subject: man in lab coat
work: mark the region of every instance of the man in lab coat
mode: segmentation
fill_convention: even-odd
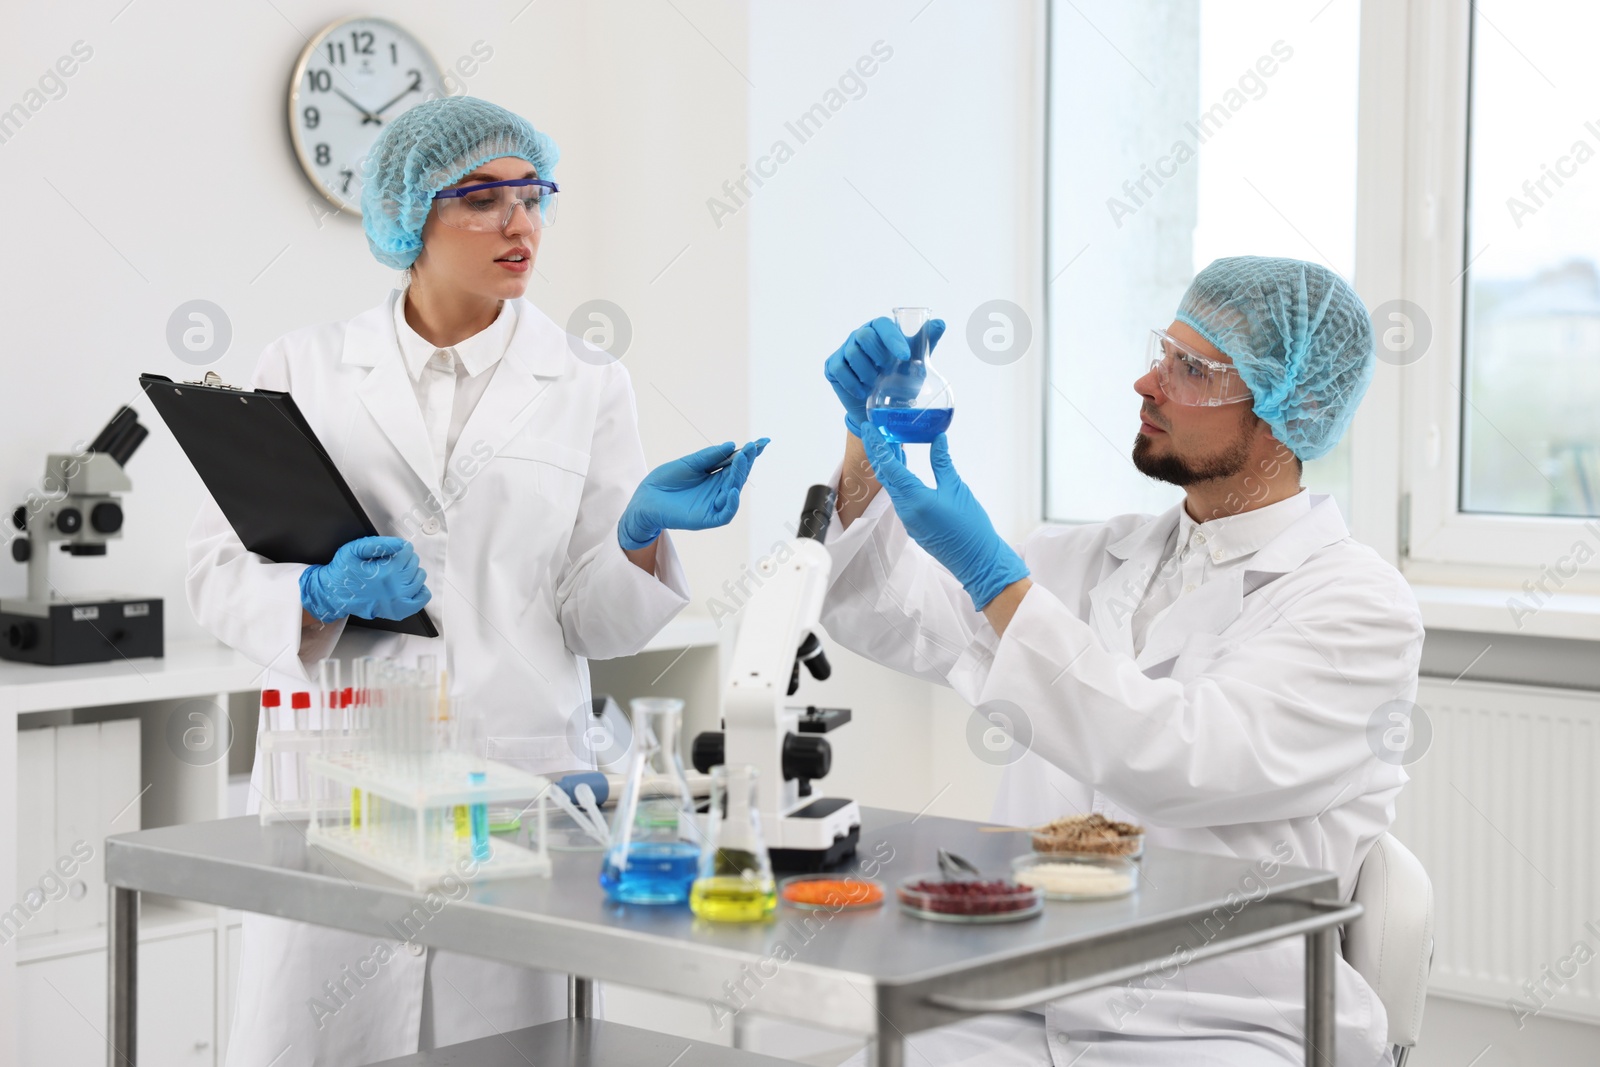
[[[1216,261],[1196,277],[1170,327],[1152,332],[1150,369],[1133,384],[1142,401],[1132,458],[1143,474],[1184,487],[1185,501],[1160,515],[1121,515],[1102,523],[1041,528],[1016,552],[1002,540],[956,471],[942,433],[932,444],[933,487],[906,470],[900,450],[866,423],[863,403],[881,370],[909,354],[904,338],[887,318],[860,328],[827,363],[828,377],[846,408],[849,433],[828,547],[835,563],[822,621],[834,640],[896,670],[951,686],[974,707],[1005,709],[1029,751],[1007,769],[996,808],[997,821],[1026,826],[1089,810],[1145,825],[1150,844],[1252,860],[1265,883],[1285,864],[1333,870],[1347,899],[1368,848],[1390,825],[1405,772],[1368,744],[1368,723],[1384,704],[1414,698],[1423,630],[1415,599],[1398,571],[1351,537],[1333,499],[1301,488],[1301,463],[1331,450],[1347,426],[1373,372],[1374,350],[1368,313],[1346,283],[1324,267],[1292,260],[1241,257]],[[1039,1015],[992,1016],[911,1036],[907,1064],[1278,1065],[1303,1063],[1303,942],[1292,939],[1053,1002]],[[1343,1067],[1389,1064],[1385,1010],[1368,985],[1341,959],[1337,961],[1337,1062]]]

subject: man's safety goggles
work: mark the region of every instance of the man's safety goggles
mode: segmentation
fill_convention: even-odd
[[[1161,329],[1152,329],[1149,345],[1149,366],[1156,371],[1162,391],[1170,400],[1189,406],[1217,406],[1251,400],[1250,392],[1234,367],[1205,357],[1183,342]]]

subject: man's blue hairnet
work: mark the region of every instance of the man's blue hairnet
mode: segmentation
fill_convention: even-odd
[[[1176,316],[1231,359],[1252,395],[1254,413],[1270,425],[1276,437],[1304,462],[1331,451],[1345,432],[1373,376],[1375,349],[1369,313],[1350,285],[1327,267],[1294,259],[1246,256],[1217,259],[1197,274],[1183,298]]]
[[[400,115],[384,130],[367,157],[362,194],[363,227],[374,256],[387,266],[403,270],[413,263],[422,249],[421,232],[435,194],[486,161],[507,156],[528,160],[540,178],[549,179],[560,154],[555,143],[520,116],[485,100],[464,97],[443,97],[420,103]]]

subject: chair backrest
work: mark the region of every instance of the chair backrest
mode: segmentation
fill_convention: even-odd
[[[1353,898],[1366,910],[1345,932],[1342,954],[1375,991],[1387,1010],[1390,1045],[1408,1048],[1417,1044],[1434,948],[1434,902],[1431,882],[1420,861],[1393,836],[1386,833],[1374,843],[1359,872]]]

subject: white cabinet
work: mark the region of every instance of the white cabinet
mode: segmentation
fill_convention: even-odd
[[[159,1067],[213,1067],[217,1062],[215,983],[215,932],[208,931],[139,945],[138,1063]]]
[[[140,1000],[138,1005],[139,1063],[168,1067],[216,1067],[214,983],[216,933],[209,929],[141,943],[139,953]],[[104,1034],[106,1011],[105,952],[100,950],[23,963],[18,969],[19,1064],[58,1067],[104,1067],[108,1057]]]
[[[104,1039],[106,1012],[105,952],[101,951],[37,961],[19,966],[17,1009],[19,1064],[58,1067],[103,1067],[107,1062],[107,1047]]]

